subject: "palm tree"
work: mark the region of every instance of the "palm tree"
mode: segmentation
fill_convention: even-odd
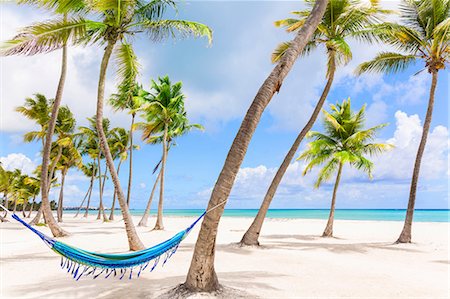
[[[136,233],[120,184],[107,141],[102,128],[104,92],[107,68],[111,56],[115,51],[120,86],[131,86],[137,75],[137,61],[131,43],[127,40],[139,33],[147,33],[153,41],[159,41],[168,37],[205,36],[211,41],[212,32],[210,28],[200,23],[181,20],[173,20],[161,19],[167,7],[175,7],[175,3],[170,0],[153,0],[148,2],[140,1],[126,1],[115,0],[111,1],[96,1],[82,2],[84,10],[88,10],[92,15],[99,16],[100,20],[88,20],[81,16],[72,17],[61,20],[52,20],[24,28],[20,35],[7,44],[26,53],[47,52],[61,48],[69,42],[82,43],[95,43],[101,45],[104,50],[100,67],[100,72],[97,96],[97,124],[102,149],[116,190],[119,203],[121,207],[131,251],[145,248]],[[80,1],[75,1],[78,5]]]
[[[61,184],[58,203],[57,216],[58,222],[62,222],[63,210],[63,203],[64,195],[63,195],[66,176],[70,168],[75,167],[81,168],[82,164],[82,158],[79,150],[81,146],[81,140],[74,140],[74,137],[67,136],[65,142],[61,157],[60,161],[59,161],[58,165],[61,172]],[[62,140],[57,141],[62,143]]]
[[[158,182],[160,182],[160,198],[158,206],[158,214],[155,229],[162,229],[162,217],[163,203],[161,189],[164,191],[164,178],[166,162],[168,153],[171,147],[175,145],[175,139],[190,132],[193,128],[203,130],[203,126],[196,124],[190,124],[184,107],[184,96],[181,92],[182,83],[180,82],[171,86],[169,77],[159,78],[160,84],[155,90],[157,91],[156,95],[151,95],[148,106],[144,108],[144,112],[143,117],[147,119],[147,123],[140,123],[136,125],[143,130],[143,139],[148,143],[154,144],[159,143],[163,143],[163,154],[161,159],[152,172],[155,173],[161,164],[161,168],[154,183],[146,208],[138,226],[147,226],[148,219],[152,201]]]
[[[91,198],[94,180],[97,174],[97,166],[95,162],[91,162],[84,165],[82,165],[81,170],[85,176],[89,177],[90,179],[90,183],[87,191],[84,198],[79,207],[74,217],[77,217],[86,199],[88,199],[86,207],[86,209],[84,217],[87,217]]]
[[[132,146],[130,141],[132,140],[132,133],[127,131],[123,128],[113,128],[111,131],[111,135],[109,139],[110,148],[112,149],[112,155],[114,160],[119,159],[119,162],[117,168],[117,174],[119,175],[122,162],[126,160],[128,156],[128,152],[130,152],[130,160],[131,158],[131,153],[133,149],[137,149],[140,148],[136,145]],[[117,195],[115,191],[114,192],[113,199],[109,219],[110,221],[114,220],[114,216],[116,197]]]
[[[406,69],[418,61],[423,61],[426,69],[432,78],[429,95],[428,105],[421,138],[417,153],[411,182],[408,206],[403,229],[396,243],[411,243],[411,234],[417,187],[422,159],[431,123],[439,71],[444,69],[450,60],[450,0],[406,0],[401,7],[401,20],[403,24],[385,23],[374,27],[379,33],[379,39],[399,50],[399,52],[381,52],[372,60],[362,64],[357,68],[357,73],[369,72],[396,73]]]
[[[303,152],[298,159],[307,161],[308,163],[303,173],[304,176],[316,166],[323,166],[315,183],[315,188],[319,188],[321,184],[331,179],[332,175],[337,172],[331,204],[330,212],[327,224],[322,236],[325,237],[332,237],[336,198],[338,188],[341,177],[343,167],[347,162],[351,166],[368,174],[368,178],[372,179],[373,164],[365,155],[373,156],[393,147],[389,144],[377,143],[372,143],[377,131],[386,126],[386,124],[382,124],[368,129],[363,129],[365,120],[365,105],[355,114],[351,109],[351,104],[350,99],[342,101],[342,104],[331,105],[331,113],[324,111],[324,125],[325,133],[313,132],[308,133],[308,137],[314,140],[308,144],[308,149]]]
[[[32,202],[27,216],[25,217],[30,218],[31,216],[31,214],[33,210],[36,198],[36,196],[38,196],[40,192],[40,179],[36,177],[32,177],[30,176],[26,178],[25,182],[29,191],[29,192],[32,197]]]
[[[20,170],[16,169],[12,171],[6,170],[0,165],[0,191],[3,195],[4,207],[9,208],[8,202],[10,201],[9,195],[13,195],[15,191],[16,186],[16,182],[21,175],[22,175]],[[2,215],[1,221],[3,222],[5,221],[6,213],[3,217]]]
[[[127,204],[129,208],[130,197],[131,195],[132,178],[133,146],[133,135],[135,119],[136,114],[142,106],[148,93],[140,85],[136,84],[128,87],[126,83],[125,86],[119,86],[119,91],[117,94],[113,94],[110,100],[110,104],[116,111],[123,110],[128,110],[128,113],[131,114],[131,124],[129,134],[130,151],[129,154],[130,158],[129,165],[129,173],[127,193]],[[111,213],[111,214],[113,218],[113,213]],[[115,194],[114,197],[115,200]]]
[[[163,219],[164,182],[166,166],[167,154],[169,146],[169,142],[184,128],[186,133],[188,127],[202,127],[198,125],[189,125],[184,107],[184,103],[185,95],[181,92],[182,84],[183,83],[179,82],[172,84],[168,76],[158,78],[158,82],[152,80],[152,91],[149,93],[147,102],[142,109],[143,113],[142,117],[147,121],[138,125],[143,131],[142,139],[148,143],[162,143],[162,153],[161,168],[159,176],[160,186],[160,194],[158,206],[157,220],[155,225],[154,230],[164,230]]]
[[[87,154],[96,162],[98,170],[99,194],[99,207],[98,212],[97,219],[98,221],[101,217],[102,214],[104,222],[108,221],[104,210],[103,201],[103,192],[107,175],[107,170],[106,168],[104,174],[102,174],[101,169],[101,161],[105,156],[102,151],[100,146],[99,133],[96,124],[96,116],[88,119],[89,123],[89,127],[79,127],[82,136],[84,136],[85,142],[84,147],[82,151],[83,154]],[[108,118],[104,118],[102,122],[103,123],[102,128],[106,137],[109,139],[111,137],[110,122]]]
[[[24,136],[24,142],[31,142],[37,140],[41,140],[44,149],[45,143],[45,138],[51,116],[51,112],[54,101],[53,99],[47,99],[44,95],[40,94],[35,94],[33,98],[25,98],[25,104],[16,108],[16,111],[22,114],[27,118],[36,122],[40,127],[40,131],[35,131],[27,132]],[[42,213],[42,204],[41,207],[36,215],[30,224],[35,224],[39,223]]]
[[[78,41],[85,32],[83,29],[88,23],[80,24],[78,17],[73,17],[67,18],[69,14],[77,13],[84,9],[84,0],[66,1],[28,0],[20,0],[19,3],[36,5],[50,10],[62,16],[49,21],[38,23],[22,28],[14,38],[4,43],[0,52],[1,56],[18,55],[34,55],[40,53],[46,53],[58,49],[62,49],[62,59],[60,76],[48,126],[44,142],[42,159],[41,184],[41,208],[32,223],[38,223],[42,212],[44,213],[45,219],[54,237],[60,237],[69,235],[69,233],[62,229],[55,220],[52,213],[48,196],[51,183],[48,174],[53,133],[55,129],[58,113],[62,98],[66,78],[67,68],[67,48],[70,41]],[[58,31],[54,30],[58,27]]]
[[[303,51],[306,45],[313,35],[321,20],[327,6],[328,0],[317,0],[313,9],[305,24],[299,31],[286,52],[261,86],[257,93],[246,114],[229,151],[223,167],[211,194],[207,209],[214,209],[207,213],[202,223],[186,281],[181,287],[193,291],[200,291],[213,292],[220,288],[217,276],[214,269],[215,245],[218,225],[227,200],[253,134],[260,120],[262,114],[276,92],[280,90],[283,81],[293,66],[297,58]]]
[[[243,236],[240,242],[241,245],[259,245],[259,236],[265,217],[279,185],[302,141],[315,122],[321,110],[331,88],[336,70],[338,66],[347,64],[352,58],[351,48],[347,42],[351,37],[359,36],[363,31],[362,39],[366,41],[370,33],[366,27],[377,22],[381,13],[388,12],[380,10],[378,6],[378,1],[371,1],[371,3],[362,4],[358,1],[346,0],[330,0],[322,20],[312,38],[303,51],[302,55],[306,56],[318,47],[323,46],[327,54],[327,61],[326,84],[312,114],[304,127],[300,132],[284,159],[273,179],[262,202],[257,214],[252,223]],[[313,2],[307,2],[310,8],[292,13],[298,17],[285,19],[275,22],[276,26],[286,28],[287,32],[297,32],[305,22],[311,11]],[[272,55],[272,62],[278,62],[290,46],[290,42],[286,42],[279,44]]]

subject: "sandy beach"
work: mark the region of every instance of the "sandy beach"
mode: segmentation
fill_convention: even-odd
[[[414,244],[392,245],[401,228],[402,222],[352,221],[337,220],[335,224],[335,238],[321,238],[320,235],[325,224],[323,220],[268,219],[263,229],[260,248],[240,248],[235,245],[252,219],[224,217],[220,224],[217,246],[216,269],[222,285],[247,292],[249,297],[262,298],[417,298],[450,298],[449,223],[414,223]],[[42,241],[11,218],[9,223],[1,223],[1,298],[155,298],[183,282],[188,269],[199,227],[194,230],[182,244],[177,253],[162,268],[158,266],[153,273],[147,271],[137,279],[93,279],[89,277],[75,281],[59,267],[60,257],[45,246]],[[92,216],[88,219],[73,219],[71,215],[66,215],[62,226],[73,234],[62,241],[89,250],[103,252],[122,252],[127,250],[126,236],[120,220],[102,224]],[[194,219],[190,217],[165,217],[166,231],[151,232],[150,228],[137,228],[146,246],[151,246],[168,238],[188,225]],[[43,231],[49,234],[47,227],[38,227]],[[153,218],[149,223],[153,225]]]

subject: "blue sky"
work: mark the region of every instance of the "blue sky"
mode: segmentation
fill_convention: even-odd
[[[206,127],[205,132],[194,132],[177,140],[178,146],[172,149],[168,158],[166,186],[166,208],[203,208],[209,198],[209,193],[221,169],[227,153],[244,114],[259,87],[273,67],[270,61],[270,53],[277,44],[293,37],[273,26],[273,21],[289,16],[290,11],[303,8],[298,2],[221,2],[209,1],[205,2],[185,2],[181,4],[178,17],[202,22],[214,29],[214,42],[209,48],[205,39],[193,39],[155,44],[142,37],[135,39],[136,51],[142,65],[141,82],[148,88],[150,79],[167,74],[174,81],[183,81],[184,91],[187,95],[186,105],[192,122],[201,123]],[[408,197],[409,182],[426,107],[430,80],[426,72],[414,75],[423,65],[419,63],[401,74],[393,76],[369,75],[355,78],[353,71],[356,65],[371,58],[386,46],[380,45],[365,45],[351,40],[354,59],[346,66],[340,67],[326,105],[350,97],[355,110],[367,103],[368,126],[386,122],[391,124],[380,133],[379,139],[397,145],[394,151],[374,159],[376,166],[374,180],[370,181],[363,175],[349,168],[345,169],[343,182],[338,195],[337,208],[405,208]],[[276,170],[297,134],[308,118],[324,84],[325,62],[323,48],[309,56],[300,59],[265,112],[249,148],[228,204],[227,208],[257,208]],[[59,52],[46,55],[1,58],[1,92],[0,155],[2,163],[29,171],[40,162],[40,147],[38,143],[26,144],[22,142],[22,133],[33,128],[33,124],[14,111],[14,107],[21,105],[26,97],[38,92],[43,93],[50,98],[54,96],[59,72]],[[434,117],[420,181],[417,208],[448,208],[449,151],[448,116],[449,80],[448,71],[441,71],[439,80]],[[85,118],[95,113],[96,85],[102,48],[70,48],[68,80],[63,100],[74,112],[80,125],[86,125]],[[325,185],[318,190],[313,189],[314,172],[305,177],[301,175],[304,166],[302,162],[293,162],[286,175],[273,202],[272,208],[328,208],[331,195],[331,184]],[[145,204],[155,178],[151,171],[161,155],[161,147],[143,144],[139,141],[141,148],[135,155],[132,208],[142,208]],[[1,40],[11,37],[17,28],[52,16],[41,11],[4,2],[1,6]],[[87,189],[88,179],[73,169],[69,174],[65,200],[67,205],[77,205]],[[113,113],[108,107],[105,114],[112,119],[112,126],[129,126],[129,116],[124,113]],[[114,93],[114,72],[110,69],[107,85],[107,93]],[[122,185],[126,186],[128,168],[124,165],[121,171]],[[112,196],[112,187],[109,181],[105,198],[108,206]],[[388,8],[395,8],[397,2],[384,3]],[[51,196],[56,197],[59,190],[55,189]],[[313,129],[321,130],[319,122]],[[136,132],[136,139],[140,139],[140,132]],[[94,193],[94,205],[98,194]]]

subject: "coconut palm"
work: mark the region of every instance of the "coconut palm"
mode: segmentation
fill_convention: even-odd
[[[378,6],[378,1],[372,1],[369,3],[362,3],[358,1],[348,0],[330,0],[322,20],[312,38],[305,48],[302,54],[304,56],[308,55],[319,47],[323,47],[327,55],[327,62],[326,83],[319,99],[308,121],[295,140],[276,173],[268,189],[259,209],[257,214],[252,223],[243,236],[240,243],[242,245],[259,245],[259,236],[265,217],[279,185],[302,141],[317,119],[333,83],[335,73],[337,68],[341,65],[347,64],[352,58],[352,52],[347,40],[356,36],[360,36],[363,41],[368,41],[370,37],[370,32],[367,27],[379,21],[379,16],[389,11],[381,10]],[[310,7],[305,10],[292,12],[297,17],[280,20],[275,22],[276,26],[285,28],[287,32],[297,32],[305,22],[311,11],[313,2],[306,2]],[[272,55],[272,62],[278,62],[292,43],[285,42],[278,45]]]
[[[189,125],[184,107],[184,102],[185,96],[181,90],[183,83],[179,82],[172,84],[168,76],[158,78],[158,82],[152,79],[152,89],[144,106],[142,117],[147,121],[138,125],[143,132],[142,139],[148,143],[162,143],[162,153],[161,168],[159,176],[160,185],[160,189],[157,218],[154,230],[164,230],[163,219],[164,183],[166,166],[167,154],[169,146],[169,142],[179,134],[184,128],[184,132],[187,132],[187,128],[202,127],[198,125]]]
[[[101,45],[104,50],[101,63],[97,97],[97,124],[100,135],[101,147],[111,174],[123,215],[129,243],[131,251],[144,248],[136,233],[131,217],[127,207],[107,141],[102,128],[104,91],[107,67],[111,56],[115,51],[118,68],[119,86],[131,86],[130,82],[135,82],[137,71],[137,64],[136,57],[129,39],[140,33],[147,33],[153,41],[159,41],[168,37],[206,36],[211,40],[212,33],[209,27],[199,23],[182,20],[167,20],[162,17],[167,7],[175,7],[175,3],[170,0],[156,0],[147,2],[141,1],[94,1],[84,2],[86,9],[99,18],[98,20],[88,20],[81,16],[71,17],[60,20],[43,22],[25,28],[20,35],[8,43],[15,48],[25,48],[24,52],[30,52],[29,48],[32,48],[32,52],[47,52],[63,47],[69,40],[78,43],[93,43]]]
[[[188,133],[193,129],[197,129],[204,130],[203,126],[196,124],[190,124],[185,111],[184,110],[184,104],[180,102],[180,107],[175,108],[174,112],[178,109],[182,110],[177,113],[173,113],[172,115],[168,120],[167,133],[161,132],[158,133],[158,128],[163,127],[157,123],[165,120],[157,120],[153,114],[157,111],[148,111],[149,110],[153,110],[154,107],[147,108],[148,114],[144,114],[147,117],[154,120],[146,123],[139,123],[137,126],[143,130],[143,138],[146,142],[152,144],[161,143],[166,142],[165,157],[163,151],[163,156],[154,169],[153,174],[158,170],[159,166],[162,166],[155,181],[145,210],[138,226],[147,226],[148,219],[152,201],[158,183],[161,179],[164,173],[162,170],[165,169],[165,163],[163,163],[167,157],[170,148],[175,145],[175,139]],[[160,203],[158,206],[158,214],[159,216],[161,211],[161,225],[162,223],[162,202],[160,196]],[[169,111],[172,108],[166,107]],[[160,188],[164,187],[162,184]],[[171,113],[167,113],[168,116]]]
[[[107,168],[102,175],[101,166],[101,161],[105,156],[102,151],[100,146],[99,133],[96,124],[96,118],[95,116],[91,118],[88,118],[89,126],[87,127],[83,126],[78,128],[85,140],[83,147],[82,153],[87,154],[94,160],[97,165],[98,172],[99,194],[99,208],[97,218],[98,221],[101,217],[102,214],[104,222],[109,221],[104,210],[103,199],[103,192],[107,176]],[[103,125],[101,125],[105,135],[108,139],[111,136],[110,123],[109,119],[105,118],[102,121]]]
[[[9,208],[9,201],[12,201],[10,197],[11,196],[13,196],[16,187],[16,183],[18,179],[21,175],[21,171],[18,169],[11,171],[5,169],[0,164],[0,191],[3,195],[3,203],[6,208]],[[6,213],[3,217],[2,215],[1,221],[3,222],[5,221]]]
[[[42,212],[44,213],[46,221],[54,237],[60,237],[69,235],[69,233],[62,229],[55,220],[51,211],[50,203],[48,197],[51,183],[48,176],[49,170],[50,156],[52,145],[52,139],[62,98],[66,78],[67,68],[67,53],[69,41],[78,41],[85,32],[83,29],[87,24],[80,26],[78,18],[72,15],[81,11],[85,8],[84,0],[60,1],[35,0],[19,0],[18,3],[34,5],[45,8],[61,16],[49,21],[38,23],[22,28],[14,38],[4,43],[0,52],[1,56],[18,55],[34,55],[40,53],[46,53],[58,49],[62,49],[62,59],[60,76],[50,117],[43,147],[41,181],[41,208],[32,223],[38,223]],[[56,33],[54,24],[59,29]]]
[[[117,111],[123,110],[127,110],[131,117],[131,124],[129,134],[129,141],[130,145],[129,158],[130,156],[129,165],[129,172],[127,192],[127,205],[129,206],[130,199],[131,193],[132,179],[133,151],[133,135],[135,119],[136,114],[142,106],[148,93],[139,84],[134,84],[129,87],[126,81],[124,85],[119,86],[119,93],[113,94],[109,102],[113,108]],[[113,213],[110,214],[113,216]]]
[[[61,183],[58,203],[57,216],[58,222],[62,222],[63,210],[63,203],[64,195],[63,195],[65,183],[65,179],[68,172],[70,168],[75,167],[82,168],[82,158],[80,152],[81,140],[76,140],[76,136],[66,136],[65,138],[57,141],[63,144],[62,154],[58,164],[58,168],[61,172]]]
[[[128,157],[128,152],[130,152],[130,160],[131,158],[131,153],[133,149],[137,149],[140,147],[136,145],[132,146],[131,143],[132,137],[132,133],[128,131],[123,128],[113,128],[111,131],[111,135],[108,142],[110,146],[114,160],[120,159],[117,168],[117,173],[119,176],[121,166],[123,161],[125,161]],[[109,220],[114,220],[114,215],[116,198],[117,194],[114,192],[112,204],[110,213]]]
[[[35,204],[36,198],[39,195],[40,191],[40,179],[37,177],[28,176],[25,181],[25,185],[26,184],[29,191],[30,196],[32,196],[32,202],[27,216],[25,217],[30,218]]]
[[[88,200],[87,202],[86,209],[84,217],[87,217],[91,198],[94,181],[95,178],[97,174],[97,166],[94,161],[81,166],[81,170],[85,176],[89,177],[90,179],[90,183],[87,191],[74,217],[74,218],[77,217],[86,199]],[[82,152],[85,149],[83,148]]]
[[[360,74],[366,72],[395,73],[405,70],[419,61],[424,62],[424,67],[432,77],[427,109],[421,138],[416,157],[411,182],[408,205],[403,229],[396,243],[411,243],[411,234],[417,187],[422,159],[431,123],[439,71],[445,69],[450,60],[450,0],[405,0],[401,7],[401,24],[391,23],[385,23],[374,27],[378,32],[378,36],[380,40],[396,48],[399,52],[381,52],[372,60],[361,64],[356,71]]]
[[[274,95],[279,91],[284,80],[292,68],[297,58],[303,51],[306,45],[312,37],[321,20],[327,6],[328,0],[317,0],[313,9],[304,26],[300,29],[286,52],[261,86],[249,108],[245,116],[229,151],[221,172],[212,191],[207,209],[213,209],[205,217],[202,223],[189,270],[185,283],[179,287],[193,291],[202,291],[213,292],[220,288],[217,276],[214,269],[215,245],[218,225],[229,195],[253,134],[260,120],[262,114]]]
[[[372,142],[376,136],[377,131],[386,126],[386,124],[375,126],[368,129],[363,129],[365,120],[365,105],[355,114],[351,109],[351,104],[350,99],[342,101],[342,104],[331,105],[331,112],[323,111],[325,117],[323,122],[325,133],[311,131],[307,137],[314,140],[308,144],[308,148],[301,154],[298,160],[304,160],[308,163],[303,173],[305,175],[317,166],[323,166],[315,183],[315,188],[319,188],[323,183],[331,179],[332,175],[337,172],[336,177],[331,204],[330,212],[327,224],[322,236],[325,237],[332,237],[336,198],[343,168],[346,163],[353,167],[366,173],[371,180],[372,178],[373,164],[366,156],[371,156],[382,153],[392,147],[390,144],[377,143]]]

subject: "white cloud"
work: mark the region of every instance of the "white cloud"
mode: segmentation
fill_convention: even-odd
[[[377,157],[372,158],[375,165],[374,177],[376,181],[370,181],[367,176],[350,167],[345,167],[342,181],[342,185],[352,186],[346,189],[346,196],[349,200],[371,198],[375,196],[385,197],[387,190],[399,192],[404,192],[411,176],[418,145],[422,132],[421,121],[417,115],[410,115],[398,110],[395,114],[396,122],[396,129],[392,137],[386,140],[378,140],[382,142],[386,142],[395,145],[394,149]],[[429,135],[428,142],[422,162],[420,186],[425,186],[428,181],[441,178],[449,174],[448,170],[449,148],[450,144],[448,128],[442,126],[435,126]],[[317,176],[318,168],[305,176],[301,175],[306,164],[296,161],[289,166],[277,191],[277,196],[282,200],[287,200],[299,197],[303,200],[309,201],[316,200],[327,200],[332,182],[321,188],[323,192],[314,192],[313,183]],[[232,191],[231,196],[243,200],[261,200],[265,194],[278,168],[270,168],[264,165],[241,168],[238,174]],[[212,187],[197,194],[201,198],[209,197]]]
[[[29,57],[19,56],[1,57],[1,89],[0,93],[1,101],[0,130],[8,132],[22,132],[35,128],[35,124],[14,111],[16,107],[22,105],[26,97],[30,97],[36,93],[42,93],[48,98],[54,98],[61,68],[61,51],[56,51],[48,54]],[[81,125],[86,124],[86,118],[94,115],[96,111],[96,98],[98,73],[102,51],[100,47],[90,47],[86,48],[76,47],[70,47],[68,51],[68,68],[62,103],[62,105],[68,105]],[[11,6],[2,8],[2,17],[1,36],[2,40],[14,36],[17,28],[23,27],[43,15],[35,14],[24,14],[20,14],[17,9],[13,10]],[[105,117],[109,117],[116,125],[129,126],[129,117],[124,113],[113,113],[109,106],[105,104]],[[106,99],[114,90],[114,75],[110,68],[106,85]]]
[[[22,171],[22,173],[26,174],[31,175],[34,170],[35,170],[37,165],[29,158],[25,155],[21,153],[12,153],[10,154],[9,154],[5,157],[0,157],[0,161],[4,169],[12,171],[13,170],[18,169]]]

